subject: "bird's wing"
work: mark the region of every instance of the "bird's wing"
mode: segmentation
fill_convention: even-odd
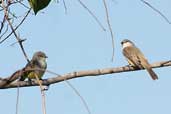
[[[26,64],[26,66],[22,69],[22,73],[20,79],[20,81],[24,81],[27,77],[29,73],[30,73],[32,68],[33,68],[33,62],[31,60],[30,62]]]
[[[141,65],[141,63],[140,56],[136,53],[138,53],[142,56],[144,57],[144,56],[141,51],[137,48],[133,47],[127,47],[123,49],[123,53],[124,55],[128,60],[129,61],[133,64],[130,64],[135,67],[137,67],[141,69],[144,67]]]

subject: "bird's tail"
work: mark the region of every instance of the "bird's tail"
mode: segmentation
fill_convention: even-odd
[[[0,85],[2,87],[3,87],[13,82],[18,79],[19,79],[20,75],[19,75],[21,71],[22,70],[19,70],[15,72],[10,76],[8,77],[3,79],[3,81]]]
[[[157,74],[153,71],[151,67],[147,67],[146,69],[150,75],[153,80],[157,80],[158,78]]]
[[[158,78],[157,74],[152,70],[151,66],[145,58],[140,58],[143,59],[144,62],[142,62],[143,67],[147,70],[153,80],[157,80]]]

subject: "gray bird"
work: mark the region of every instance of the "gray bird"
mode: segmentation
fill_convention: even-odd
[[[20,81],[24,81],[26,78],[30,79],[34,79],[36,78],[36,74],[40,80],[41,79],[47,67],[46,59],[47,57],[45,53],[40,51],[36,52],[35,52],[31,60],[22,70],[22,72],[23,72],[21,76]]]
[[[41,80],[47,67],[46,59],[47,57],[44,52],[39,51],[35,53],[34,54],[30,62],[22,69],[17,71],[10,76],[6,78],[4,78],[0,84],[0,88],[1,87],[5,86],[13,82],[18,79],[21,81],[24,81],[27,77],[29,80],[37,78],[36,77],[36,76]]]

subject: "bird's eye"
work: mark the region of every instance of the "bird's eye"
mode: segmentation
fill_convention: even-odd
[[[39,57],[44,57],[41,55],[39,55]]]

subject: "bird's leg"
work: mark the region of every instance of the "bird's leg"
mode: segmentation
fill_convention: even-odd
[[[32,82],[31,78],[28,77],[28,81],[31,85],[32,83]]]

